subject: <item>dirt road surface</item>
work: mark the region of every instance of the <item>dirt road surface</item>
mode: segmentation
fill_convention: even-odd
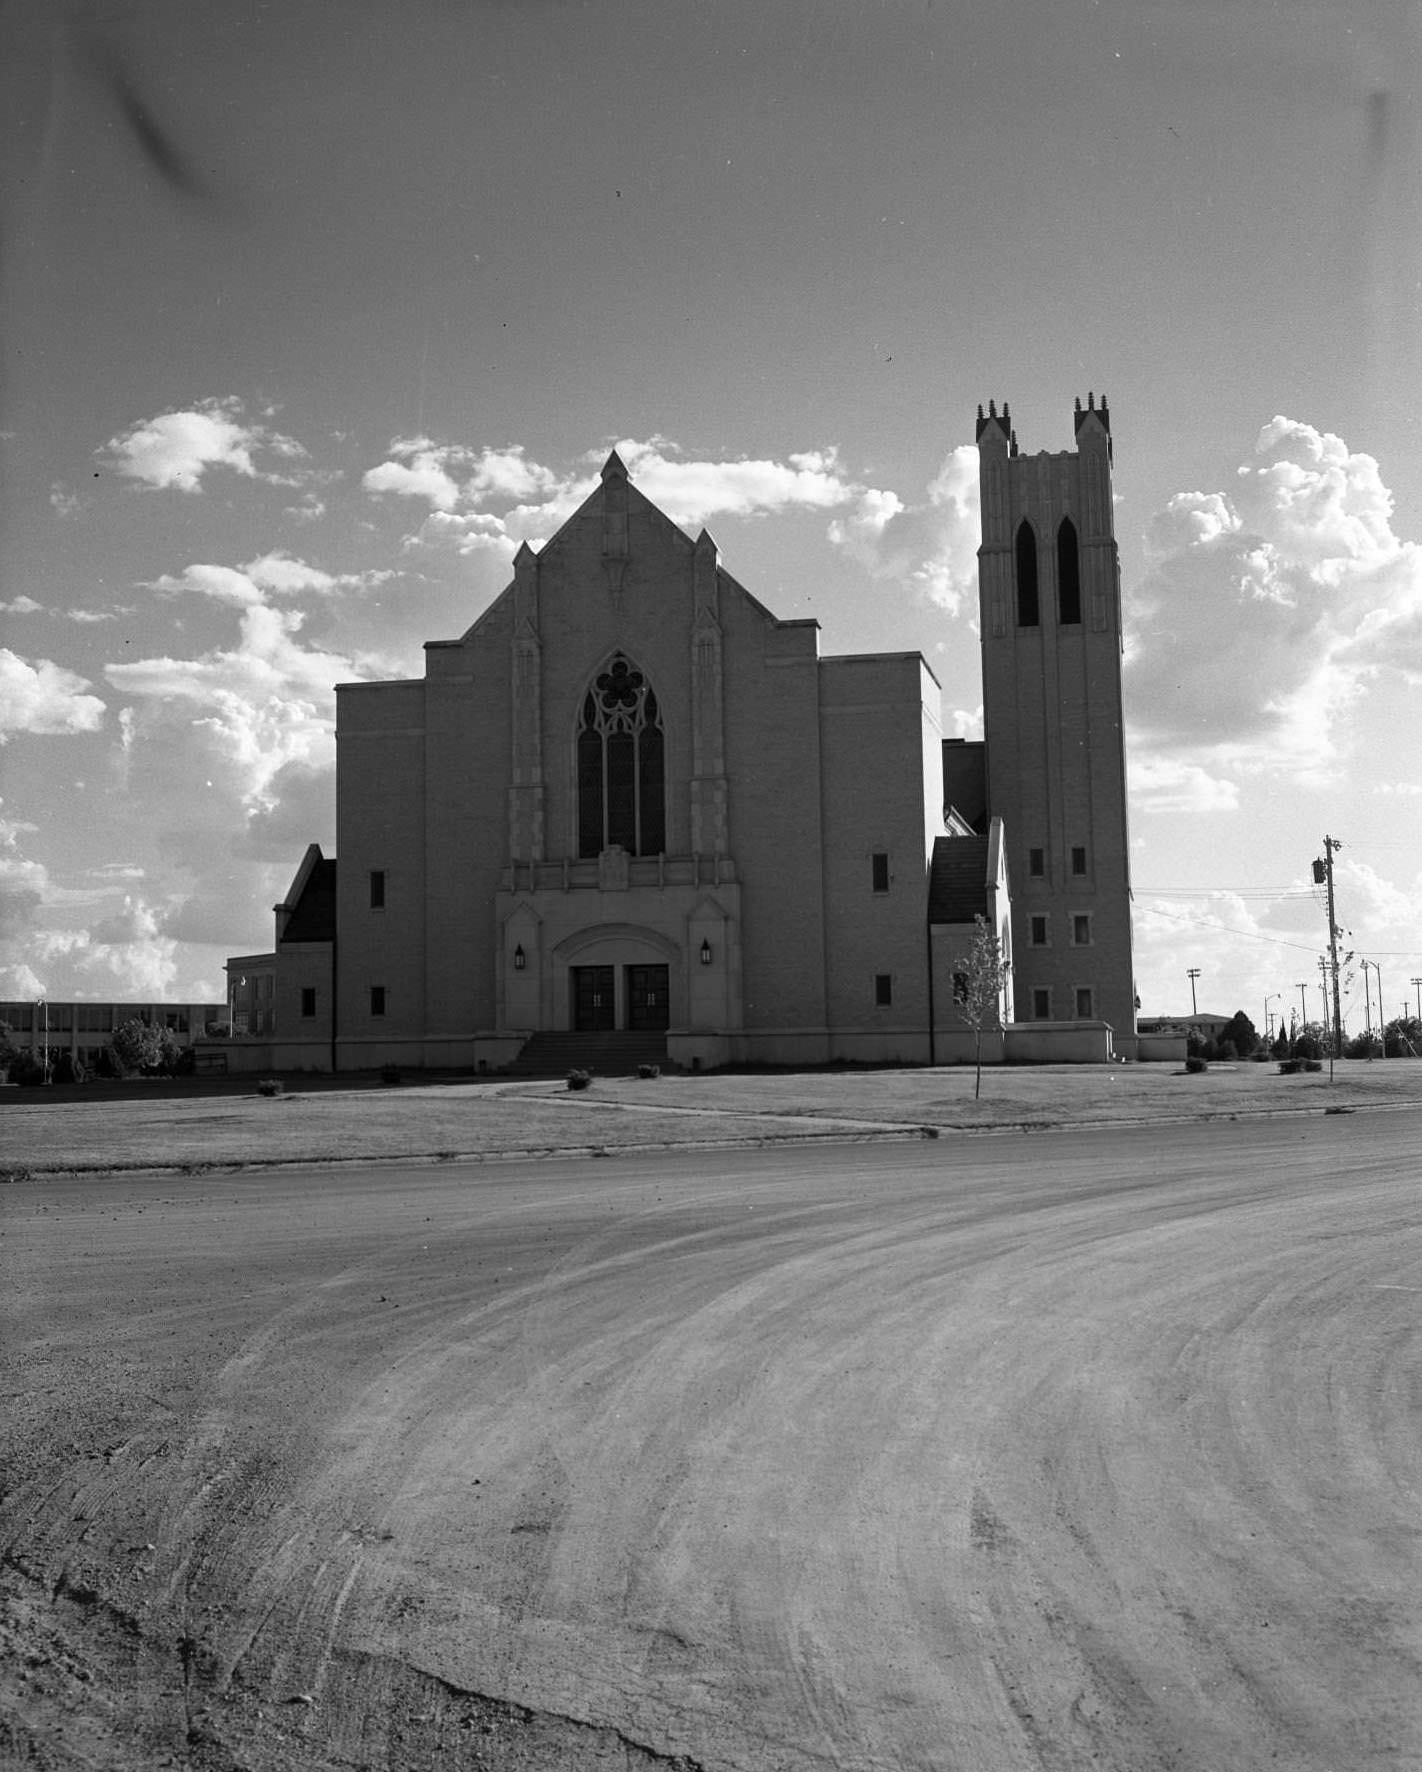
[[[1,1191],[0,1758],[35,1767],[250,1769],[614,1768],[980,1772],[1090,1767],[1096,1772],[1393,1772],[1422,1765],[1422,1480],[1418,1449],[1422,1113],[1399,1112],[1234,1125],[561,1162],[56,1181]]]

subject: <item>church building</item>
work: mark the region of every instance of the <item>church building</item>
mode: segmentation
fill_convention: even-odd
[[[540,551],[521,546],[508,587],[460,638],[427,642],[423,679],[342,685],[337,692],[337,857],[310,848],[277,915],[275,952],[234,959],[245,990],[269,975],[270,1028],[227,1042],[231,1067],[355,1071],[383,1066],[476,1071],[580,1062],[605,1072],[644,1056],[692,1070],[733,1064],[940,1063],[971,1057],[973,1042],[956,1002],[976,916],[988,918],[1011,965],[987,1056],[1031,1060],[1134,1056],[1136,1039],[1121,692],[1121,601],[1112,514],[1110,413],[1092,397],[1076,411],[1073,449],[1021,456],[1006,407],[978,413],[982,522],[979,572],[985,739],[944,741],[937,679],[917,652],[820,657],[816,621],[778,619],[726,571],[706,530],[692,539],[639,492],[614,452],[591,495]]]

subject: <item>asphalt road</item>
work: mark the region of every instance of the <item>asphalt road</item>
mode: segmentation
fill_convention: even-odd
[[[0,1749],[39,1767],[252,1769],[370,1767],[843,1769],[1364,1772],[1422,1767],[1421,1112],[1216,1125],[564,1162],[49,1183],[0,1193],[4,1498],[0,1506]]]

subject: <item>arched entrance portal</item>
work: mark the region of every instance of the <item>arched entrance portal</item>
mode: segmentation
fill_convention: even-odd
[[[647,929],[603,926],[583,932],[560,943],[554,953],[566,983],[566,1014],[561,1024],[574,1032],[664,1032],[672,1025],[673,991],[682,988],[680,953],[675,944]]]

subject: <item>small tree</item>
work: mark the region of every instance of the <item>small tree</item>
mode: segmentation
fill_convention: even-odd
[[[972,943],[969,952],[955,960],[953,995],[958,1014],[975,1033],[975,1100],[980,1097],[983,1030],[1001,1026],[1000,1003],[1010,964],[1002,959],[997,935],[982,915],[975,915]]]
[[[8,1023],[0,1022],[0,1077],[8,1076],[12,1067],[19,1058],[21,1050],[13,1038],[13,1030]]]
[[[1238,1010],[1217,1036],[1220,1056],[1224,1057],[1223,1047],[1227,1042],[1233,1049],[1231,1056],[1247,1058],[1253,1053],[1259,1042],[1259,1036],[1254,1024],[1243,1010]]]
[[[108,1046],[118,1076],[127,1076],[153,1069],[161,1060],[164,1045],[163,1038],[164,1031],[135,1018],[123,1023],[115,1029]]]

